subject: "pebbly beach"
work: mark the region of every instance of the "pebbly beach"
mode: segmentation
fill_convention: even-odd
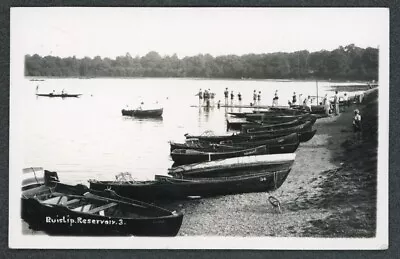
[[[279,189],[271,193],[251,193],[190,200],[166,205],[172,208],[179,208],[185,215],[179,235],[184,236],[262,236],[297,237],[374,237],[376,232],[376,207],[377,185],[378,87],[364,92],[361,103],[353,103],[343,109],[338,117],[333,115],[318,119],[314,126],[317,130],[317,134],[309,141],[301,144],[296,152],[296,160],[286,181]],[[352,124],[355,109],[359,109],[362,117],[362,139],[356,139],[353,131]],[[280,202],[280,208],[273,206],[269,199],[271,195]]]

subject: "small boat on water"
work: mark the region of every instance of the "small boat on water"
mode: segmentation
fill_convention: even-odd
[[[182,223],[183,215],[150,204],[120,196],[114,192],[106,191],[94,191],[83,185],[72,186],[60,183],[58,179],[57,173],[44,170],[40,168],[29,168],[23,170],[25,179],[22,186],[21,201],[22,211],[21,216],[33,229],[42,230],[53,235],[82,235],[86,236],[101,235],[165,236],[176,236]]]
[[[89,180],[91,189],[101,190],[110,189],[123,196],[130,197],[136,199],[152,201],[184,199],[189,198],[194,196],[199,197],[209,197],[221,195],[228,195],[255,192],[270,192],[278,189],[284,183],[291,169],[281,170],[282,171],[267,172],[243,175],[226,177],[198,178],[175,178],[168,176],[156,175],[154,181],[138,181],[132,182],[128,181],[122,182],[103,181]]]
[[[180,165],[211,161],[228,158],[243,156],[267,154],[267,146],[258,146],[260,147],[250,148],[219,148],[219,150],[209,151],[198,150],[192,149],[176,149],[171,152],[171,156],[176,165]]]
[[[291,153],[289,154],[279,154],[263,155],[245,156],[200,163],[187,165],[182,165],[168,169],[169,170],[168,174],[178,177],[215,177],[232,176],[252,174],[286,170],[292,168],[296,154]]]
[[[130,110],[122,109],[122,115],[126,116],[145,117],[161,117],[163,113],[163,108],[158,108],[160,109],[134,109]]]
[[[45,97],[49,97],[54,98],[52,97],[66,98],[73,97],[71,98],[76,98],[82,95],[83,94],[65,94],[67,93],[61,94],[50,93],[48,94],[36,94],[36,96]]]

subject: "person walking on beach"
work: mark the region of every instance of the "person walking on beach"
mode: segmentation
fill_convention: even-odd
[[[253,104],[255,105],[256,104],[257,96],[256,90],[254,90],[253,93]]]
[[[260,106],[261,102],[261,91],[259,91],[257,97],[258,103]]]
[[[231,97],[231,102],[233,102],[234,98],[234,94],[232,90],[230,95]]]
[[[353,124],[353,130],[355,134],[356,142],[361,141],[362,135],[361,118],[360,112],[357,108],[355,111],[354,109],[354,116],[352,124]]]
[[[337,90],[335,91],[334,100],[335,114],[337,117],[340,113],[339,106],[339,100],[338,91]]]

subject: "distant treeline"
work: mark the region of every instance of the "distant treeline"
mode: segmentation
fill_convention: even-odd
[[[176,54],[169,56],[161,56],[156,52],[152,51],[142,57],[133,57],[128,53],[124,56],[120,56],[115,59],[97,57],[91,58],[87,57],[80,59],[73,57],[62,58],[53,56],[25,55],[25,76],[65,77],[187,77],[210,78],[239,78],[270,79],[304,79],[315,78],[319,79],[378,80],[378,49],[374,48],[363,49],[352,44],[345,47],[340,47],[331,51],[324,50],[315,52],[310,52],[306,50],[289,53],[281,52],[265,54],[227,55],[214,57],[208,54],[186,57],[179,59]]]

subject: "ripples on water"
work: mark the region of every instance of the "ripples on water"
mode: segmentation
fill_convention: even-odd
[[[199,89],[210,89],[216,93],[215,105],[219,99],[223,103],[223,92],[226,86],[235,93],[235,99],[239,90],[243,99],[242,104],[250,104],[253,90],[262,91],[262,105],[271,105],[274,91],[279,88],[280,104],[286,106],[294,91],[308,95],[316,95],[316,85],[314,81],[304,82],[289,81],[243,80],[203,80],[181,79],[47,79],[43,82],[31,81],[27,78],[22,81],[25,94],[18,99],[24,102],[24,112],[19,117],[23,118],[24,167],[39,166],[59,172],[61,181],[72,184],[83,183],[92,178],[100,180],[112,180],[118,172],[130,172],[135,179],[153,179],[155,174],[167,174],[167,169],[173,164],[169,155],[170,147],[168,141],[173,140],[183,142],[185,133],[199,134],[207,130],[212,130],[217,133],[226,133],[226,122],[225,117],[227,111],[246,111],[246,109],[200,108],[190,106],[199,104],[199,100],[195,95]],[[120,111],[128,105],[135,108],[141,101],[148,103],[157,101],[163,105],[164,109],[163,117],[158,119],[141,119],[123,116]],[[35,89],[39,84],[39,93],[60,92],[64,89],[69,93],[82,93],[81,98],[57,98],[35,97]],[[320,97],[330,89],[328,82],[320,82],[319,93]]]

